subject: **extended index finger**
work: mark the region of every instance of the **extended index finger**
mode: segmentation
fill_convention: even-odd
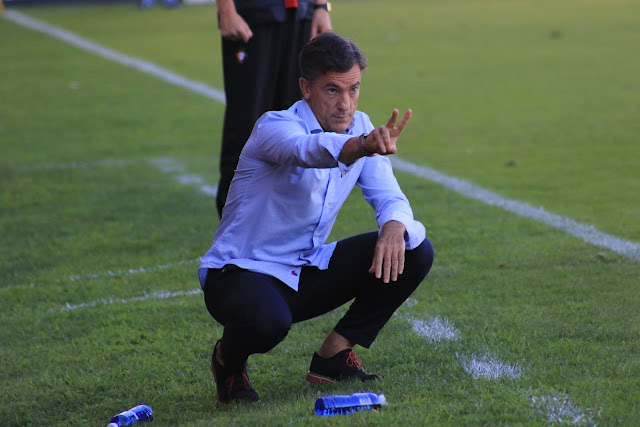
[[[394,109],[391,116],[386,125],[387,128],[391,128],[395,127],[399,114],[399,110],[398,109]]]

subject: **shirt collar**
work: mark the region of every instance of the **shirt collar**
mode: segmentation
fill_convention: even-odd
[[[298,115],[308,126],[311,134],[315,134],[324,132],[322,128],[306,100],[302,98],[302,100],[295,104],[294,103]],[[348,128],[341,134],[350,134],[354,126],[355,114]]]

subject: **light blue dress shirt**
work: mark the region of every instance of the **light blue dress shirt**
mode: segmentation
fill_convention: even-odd
[[[257,122],[241,154],[220,223],[214,236],[212,246],[202,258],[199,272],[200,282],[204,285],[208,268],[221,268],[228,264],[273,276],[297,291],[302,266],[313,266],[323,269],[327,268],[337,242],[326,243],[340,209],[355,185],[361,187],[364,198],[373,207],[379,227],[391,220],[399,221],[406,226],[406,248],[410,250],[418,246],[425,238],[425,227],[415,220],[409,203],[398,184],[389,161],[385,156],[364,157],[347,166],[338,161],[341,150],[348,139],[374,129],[369,117],[357,110],[349,129],[342,134],[324,132],[306,101],[301,99],[286,110],[265,113]]]

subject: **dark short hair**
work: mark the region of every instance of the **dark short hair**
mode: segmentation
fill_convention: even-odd
[[[306,44],[302,49],[299,58],[299,63],[301,76],[311,83],[317,77],[331,71],[343,73],[349,71],[357,64],[362,72],[367,66],[367,61],[365,56],[353,42],[335,33],[329,32],[317,36]]]

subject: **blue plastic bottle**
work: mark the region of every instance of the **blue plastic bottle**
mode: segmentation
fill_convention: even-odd
[[[378,394],[366,392],[362,393],[357,393],[350,395],[335,395],[318,398],[315,403],[315,411],[316,415],[329,416],[340,414],[348,414],[363,410],[376,409],[387,404],[384,394]]]
[[[153,412],[151,407],[143,404],[144,405],[139,405],[129,410],[123,412],[113,417],[107,427],[120,427],[131,426],[137,423],[145,422],[149,422],[153,421]]]

